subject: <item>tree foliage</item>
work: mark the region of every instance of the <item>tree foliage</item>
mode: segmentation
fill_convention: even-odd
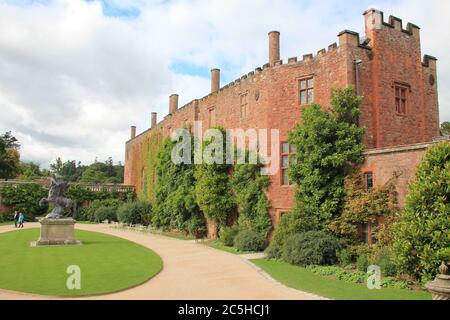
[[[195,233],[195,226],[200,228],[201,224],[199,221],[202,217],[199,213],[199,209],[195,200],[194,189],[195,180],[194,173],[195,169],[193,164],[176,164],[172,161],[171,157],[175,142],[166,138],[158,155],[157,174],[157,180],[156,184],[154,213],[152,219],[153,224],[158,227],[173,229]],[[193,160],[193,154],[191,156]]]
[[[11,132],[7,132],[0,136],[0,179],[11,179],[15,177],[20,171],[20,155],[18,150],[20,146],[17,139],[11,135]]]
[[[441,130],[442,134],[446,135],[450,135],[450,122],[446,121],[441,124]]]
[[[0,188],[0,196],[2,199],[2,203],[7,206],[15,209],[24,211],[26,216],[29,221],[34,217],[39,216],[47,212],[48,206],[40,206],[39,201],[43,198],[47,196],[48,191],[43,187],[38,184],[31,183],[29,184],[9,185],[5,185]]]
[[[89,165],[83,165],[75,160],[71,160],[64,162],[58,157],[50,166],[51,172],[61,176],[67,180],[73,182],[96,183],[123,183],[124,168],[120,161],[118,164],[114,164],[113,159],[109,158],[104,162],[95,161],[95,162]]]
[[[396,189],[392,179],[383,186],[366,190],[363,185],[360,172],[356,169],[355,172],[345,178],[345,195],[342,213],[339,215],[330,223],[329,228],[334,234],[344,238],[355,244],[360,241],[357,226],[363,223],[370,223],[374,224],[378,218],[383,217],[387,224],[398,212]]]
[[[442,142],[428,150],[416,174],[415,180],[410,186],[405,209],[393,227],[393,254],[400,272],[412,275],[424,281],[433,278],[436,273],[441,261],[450,261],[450,155],[450,142]]]
[[[364,129],[358,126],[361,97],[354,96],[352,88],[332,90],[331,107],[328,111],[316,103],[302,110],[302,124],[297,126],[289,133],[289,142],[297,147],[297,161],[290,166],[289,175],[292,181],[296,183],[295,204],[294,210],[303,222],[302,228],[304,231],[324,228],[342,208],[344,195],[344,178],[351,170],[355,164],[360,163],[363,159],[363,148],[362,140]]]
[[[239,216],[238,223],[241,228],[253,230],[265,237],[266,237],[272,226],[271,220],[269,216],[269,209],[270,205],[265,192],[266,192],[269,185],[269,177],[261,174],[262,163],[256,164],[235,164],[230,183],[235,199]],[[247,159],[249,158],[249,152],[246,151]]]
[[[202,164],[196,165],[195,174],[196,183],[194,188],[196,201],[206,218],[212,219],[221,225],[225,224],[230,216],[233,212],[235,207],[229,181],[229,176],[231,165],[226,164],[226,154],[223,152],[223,164],[216,164],[218,163],[209,164],[203,161]],[[203,142],[204,149],[215,143],[215,137],[211,137],[210,139],[205,139]],[[223,146],[222,150],[226,150],[226,134],[224,130],[219,128],[222,134]],[[215,154],[218,150],[213,151],[213,158]]]

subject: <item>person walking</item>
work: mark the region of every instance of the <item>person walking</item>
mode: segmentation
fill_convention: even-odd
[[[15,228],[19,227],[18,226],[19,212],[18,214],[17,210],[15,210],[14,215],[14,220]]]
[[[23,225],[25,218],[25,214],[22,212],[20,212],[19,215],[18,224],[18,228],[24,228],[24,225]]]

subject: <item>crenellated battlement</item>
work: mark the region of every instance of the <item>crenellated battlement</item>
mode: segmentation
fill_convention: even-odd
[[[366,26],[366,32],[369,30],[388,28],[396,30],[402,32],[411,36],[419,38],[420,36],[420,27],[410,22],[406,23],[406,29],[403,28],[403,22],[400,18],[390,15],[388,21],[385,21],[384,14],[382,11],[375,9],[367,9],[363,14],[365,18]]]

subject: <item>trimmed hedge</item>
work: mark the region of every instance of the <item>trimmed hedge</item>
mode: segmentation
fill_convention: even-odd
[[[145,201],[136,201],[138,202],[133,202],[122,204],[117,210],[117,215],[118,221],[125,224],[134,225],[142,225],[147,226],[150,224],[152,211],[152,207],[150,203]]]
[[[285,261],[295,265],[303,266],[314,265],[332,265],[336,263],[338,259],[337,260],[336,252],[343,248],[340,240],[334,236],[324,231],[309,231],[307,232],[293,235],[288,238],[284,245],[282,253],[282,257]]]
[[[231,247],[234,245],[234,241],[235,237],[239,234],[240,230],[238,226],[234,225],[230,227],[224,227],[220,230],[219,235],[219,240],[226,246]]]
[[[243,230],[238,233],[234,239],[234,246],[241,251],[246,252],[256,252],[263,251],[267,246],[267,241],[265,237],[258,233],[252,230]]]

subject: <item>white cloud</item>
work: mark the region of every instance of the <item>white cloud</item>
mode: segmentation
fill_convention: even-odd
[[[22,143],[22,155],[24,159],[37,161],[45,165],[58,156],[90,163],[97,157],[102,160],[110,156],[123,162],[124,144],[129,136],[129,126],[134,123],[140,131],[149,127],[150,111],[157,111],[160,120],[168,112],[168,96],[172,93],[180,94],[180,104],[205,95],[209,92],[209,80],[198,76],[175,74],[170,68],[171,61],[180,60],[201,66],[222,68],[223,78],[232,80],[267,62],[267,32],[276,29],[282,32],[282,58],[312,53],[337,41],[336,34],[345,28],[363,32],[362,12],[367,8],[367,3],[354,1],[309,1],[229,0],[225,1],[187,0],[166,1],[114,0],[115,5],[125,8],[138,7],[141,12],[135,20],[104,16],[99,1],[87,3],[80,0],[53,0],[50,5],[14,6],[0,0],[0,126],[0,131],[12,130]],[[442,120],[450,120],[449,93],[444,90],[450,83],[450,61],[446,60],[450,25],[445,16],[450,3],[431,0],[426,2],[401,0],[395,5],[384,7],[386,1],[378,1],[378,7],[421,26],[424,52],[438,56]]]

